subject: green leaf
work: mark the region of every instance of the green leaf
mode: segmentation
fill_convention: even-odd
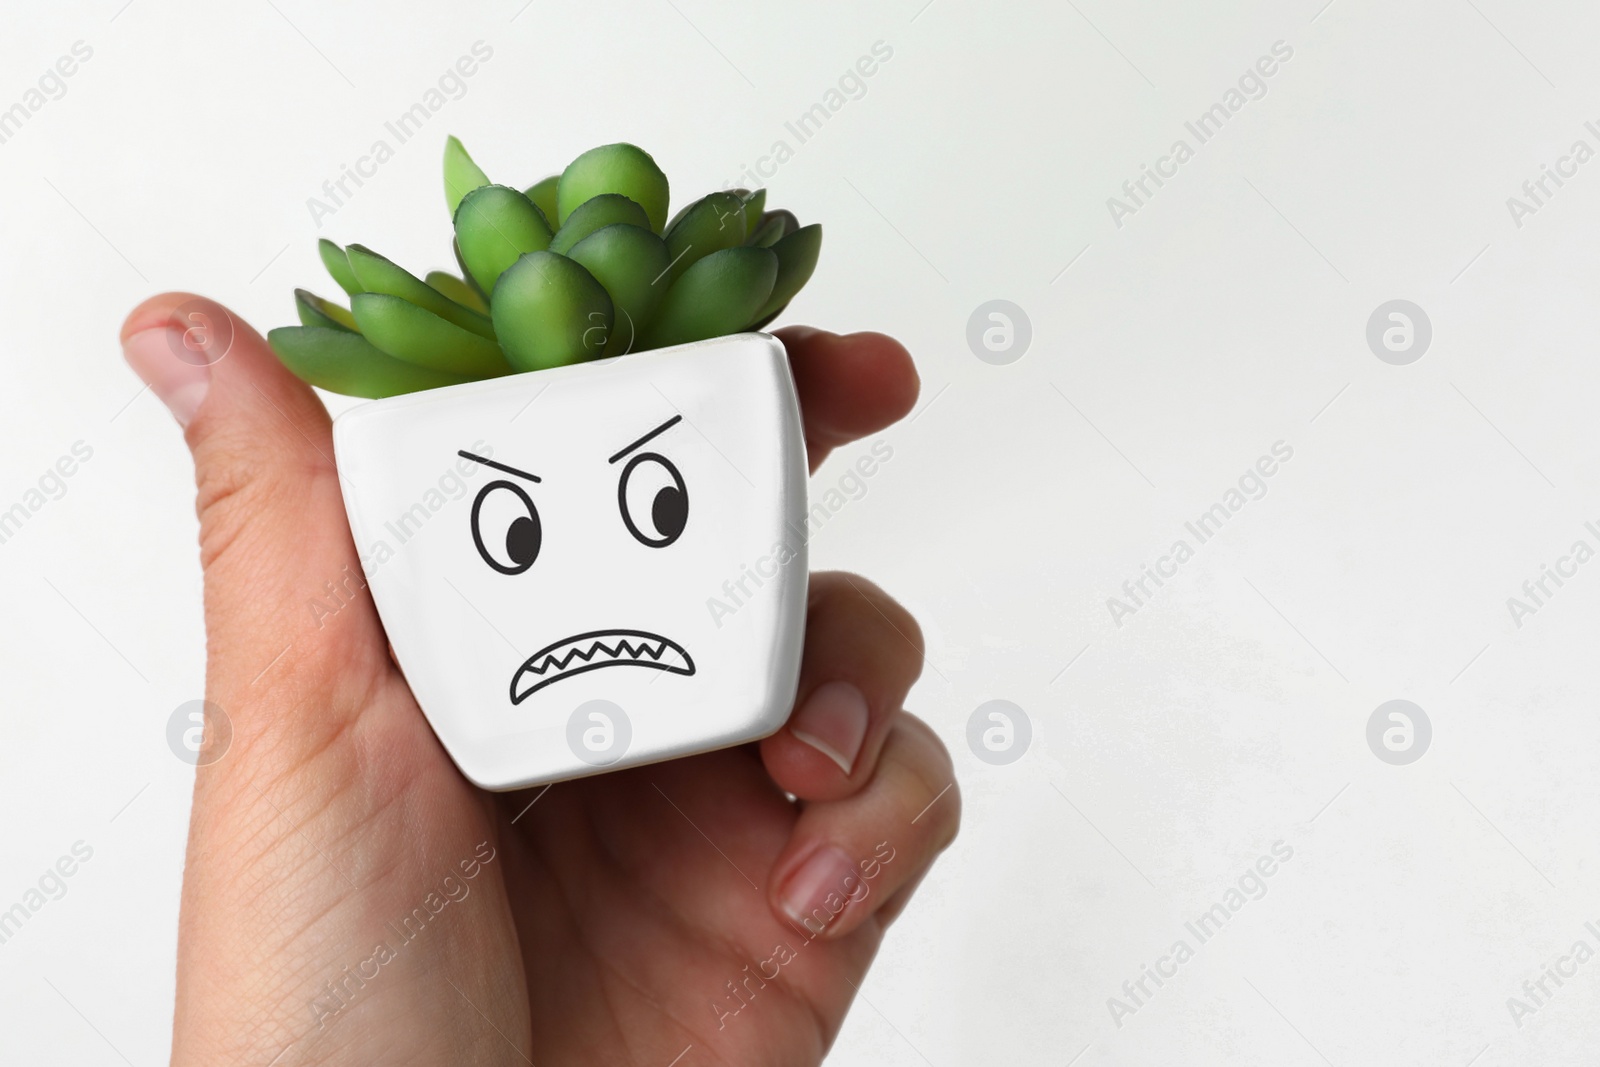
[[[782,238],[800,229],[798,221],[792,212],[784,209],[764,213],[756,230],[749,243],[759,247],[769,247]]]
[[[599,229],[614,224],[627,224],[650,230],[650,222],[643,208],[628,197],[618,194],[601,194],[581,204],[571,212],[549,243],[549,251],[566,255],[574,245]]]
[[[318,240],[318,251],[324,265],[337,284],[350,296],[362,291],[350,266],[344,249],[330,240],[324,238]]]
[[[778,272],[771,292],[766,300],[749,322],[766,320],[786,306],[812,276],[820,254],[822,235],[820,224],[812,224],[794,231],[776,242],[771,248],[778,261]]]
[[[647,348],[666,347],[738,332],[753,319],[770,294],[778,273],[778,259],[773,250],[745,247],[721,249],[697,261],[670,287],[646,335]]]
[[[746,233],[755,233],[762,219],[767,195],[766,189],[759,189],[751,193],[740,193],[743,201],[746,229]]]
[[[557,191],[561,175],[555,174],[542,180],[526,190],[525,194],[539,209],[552,229],[557,225],[555,221],[558,217],[557,206]]]
[[[526,195],[514,189],[498,185],[486,185],[475,190],[462,199],[454,218],[457,246],[471,276],[482,291],[491,293],[500,274],[525,253],[545,250],[550,245],[552,235],[543,215]]]
[[[511,369],[497,344],[459,327],[399,297],[378,293],[364,293],[352,298],[353,316],[363,335],[377,348],[389,355],[414,365],[471,378],[486,378],[510,373]]]
[[[746,236],[743,205],[738,196],[731,192],[714,192],[691,205],[668,230],[665,238],[672,263],[668,281],[676,281],[698,260],[715,252],[743,244]]]
[[[669,258],[665,242],[647,229],[636,225],[614,224],[599,229],[574,245],[568,255],[592,274],[608,292],[614,306],[614,324],[603,355],[610,356],[626,353],[637,347],[668,287],[666,274]]]
[[[315,326],[273,328],[268,334],[268,341],[280,361],[295,375],[313,386],[346,395],[369,398],[379,398],[460,383],[469,379],[416,366],[387,356],[358,334],[347,331]]]
[[[472,310],[487,314],[488,305],[481,293],[473,285],[462,278],[444,271],[431,271],[424,278],[425,283],[446,297]]]
[[[603,286],[583,266],[557,253],[542,251],[526,254],[502,274],[491,297],[492,320],[508,360],[516,370],[531,371],[577,363],[600,356],[607,342],[613,319],[612,301]]]
[[[760,224],[747,240],[747,244],[753,247],[770,247],[785,235],[785,224],[782,218],[771,218]]]
[[[363,290],[400,297],[453,323],[492,341],[496,338],[489,318],[455,302],[384,257],[359,244],[351,244],[346,250],[352,269]]]
[[[489,179],[471,158],[459,140],[453,136],[448,136],[445,147],[443,165],[444,182],[447,206],[453,218],[461,200],[471,191],[489,183]]]
[[[631,144],[620,143],[598,147],[582,154],[569,165],[560,177],[557,192],[557,223],[564,226],[569,215],[581,205],[599,195],[613,193],[628,197],[643,208],[649,218],[649,228],[660,235],[666,222],[669,199],[669,184],[666,177],[649,154]]]
[[[295,289],[294,294],[298,316],[303,326],[314,326],[353,331],[357,329],[355,321],[349,310],[325,300],[304,289]]]
[[[462,256],[458,240],[452,235],[451,242],[452,252],[458,268],[459,275],[465,282],[477,295],[477,301],[470,303],[458,301],[473,310],[480,311],[483,315],[488,315],[488,293],[480,289],[474,280]]]

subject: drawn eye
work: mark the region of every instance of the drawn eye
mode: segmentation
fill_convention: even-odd
[[[689,502],[684,481],[675,466],[663,456],[653,453],[641,453],[629,461],[620,477],[618,495],[620,511],[630,533],[643,544],[658,548],[673,544],[686,526]]]
[[[489,565],[501,573],[513,575],[526,571],[536,560],[542,544],[542,529],[537,509],[528,494],[518,485],[504,480],[487,484],[475,498],[471,518],[472,534],[478,552]]]

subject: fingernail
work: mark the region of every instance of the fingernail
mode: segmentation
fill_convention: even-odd
[[[130,366],[164,404],[182,426],[187,426],[203,401],[211,380],[210,363],[197,359],[180,357],[179,353],[185,351],[185,334],[175,328],[160,326],[141,331],[130,336],[123,342],[124,357]]]
[[[793,736],[821,752],[838,765],[846,775],[850,774],[866,733],[869,717],[867,702],[859,689],[846,681],[828,682],[814,690],[791,719],[790,730]]]
[[[788,916],[814,934],[819,933],[836,919],[849,903],[851,890],[859,881],[855,863],[838,847],[829,845],[817,849],[789,878],[781,895],[781,907]]]

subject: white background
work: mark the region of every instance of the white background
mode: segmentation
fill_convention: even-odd
[[[1,510],[81,439],[94,456],[0,551],[1,908],[81,838],[95,855],[0,953],[0,1061],[154,1065],[167,1057],[178,891],[192,771],[168,752],[164,725],[176,705],[201,695],[203,646],[190,465],[173,421],[119,360],[116,326],[142,296],[169,287],[205,291],[264,327],[292,321],[291,287],[327,290],[313,238],[365,241],[418,270],[448,265],[437,161],[445,133],[459,134],[493,176],[531,182],[595,143],[630,139],[653,151],[682,197],[731,183],[880,39],[894,55],[769,182],[772,201],[828,228],[822,266],[785,319],[898,334],[916,355],[925,388],[917,416],[886,434],[895,456],[815,539],[817,561],[867,573],[917,612],[928,635],[928,667],[910,702],[951,745],[967,798],[965,829],[889,939],[834,1050],[835,1064],[1529,1064],[1574,1062],[1600,1031],[1600,962],[1591,961],[1519,1028],[1505,1003],[1600,920],[1595,641],[1600,563],[1590,563],[1518,629],[1505,602],[1600,518],[1600,445],[1594,440],[1600,163],[1592,161],[1518,228],[1505,202],[1600,118],[1593,5],[1474,0],[982,4],[964,0],[756,5],[694,0],[319,5],[303,0],[105,0],[17,9],[0,40],[0,109],[81,39],[94,56],[0,151]],[[305,204],[479,39],[494,58],[319,231]],[[1136,614],[1115,625],[1105,603],[1280,439],[1294,458]],[[1139,212],[1116,227],[1105,203],[1281,39],[1294,56]],[[1278,841],[1294,855],[1190,962],[1119,1027],[1109,1003]],[[1434,724],[1431,749],[1409,767],[1380,762],[1364,738],[1371,711],[1393,697],[1416,701]],[[1367,316],[1396,297],[1424,307],[1435,337],[1420,362],[1391,367],[1367,349]],[[991,767],[966,747],[968,716],[997,697],[1026,709],[1034,741],[1017,763]],[[1026,309],[1033,345],[1007,367],[979,362],[964,339],[969,314],[996,297]],[[833,484],[865,443],[824,467],[817,484]]]

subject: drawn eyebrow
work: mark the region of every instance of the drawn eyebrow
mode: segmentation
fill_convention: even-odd
[[[495,469],[538,483],[543,480],[535,475],[468,452],[460,449],[457,454],[462,457]]]
[[[614,463],[667,430],[682,420],[681,414],[672,417],[639,438],[609,458],[608,463]]]

